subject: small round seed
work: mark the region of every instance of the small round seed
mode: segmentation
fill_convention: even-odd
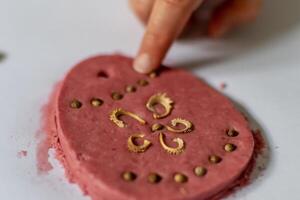
[[[75,99],[70,102],[70,107],[74,109],[79,109],[82,105],[82,103],[78,100]]]
[[[176,173],[174,176],[174,181],[177,183],[184,183],[188,181],[187,175],[186,177],[184,174],[180,173]]]
[[[123,180],[129,182],[131,182],[135,180],[137,176],[133,172],[127,171],[128,172],[124,172],[122,175]]]
[[[222,160],[222,158],[216,155],[212,155],[210,156],[209,157],[209,161],[212,163],[216,164],[221,162]]]
[[[160,130],[162,130],[164,127],[162,124],[156,123],[152,125],[151,130],[153,132]]]
[[[157,77],[157,73],[155,72],[153,72],[149,74],[150,79],[151,78],[153,78]]]
[[[235,151],[237,147],[236,146],[236,145],[229,143],[224,146],[224,150],[227,152],[231,152]]]
[[[228,131],[227,129],[227,135],[230,137],[235,137],[239,135],[239,132],[233,129],[229,129]]]
[[[112,99],[116,100],[120,100],[124,97],[123,96],[122,94],[117,92],[113,92],[111,96],[112,98]]]
[[[201,166],[197,166],[194,170],[195,175],[201,177],[205,176],[207,172],[207,169]]]
[[[137,83],[138,85],[143,86],[147,86],[149,84],[147,80],[141,79],[142,80],[138,80]]]
[[[161,176],[156,173],[150,173],[148,176],[148,182],[151,183],[155,184],[156,183],[160,182],[162,178],[161,177]]]
[[[128,85],[125,90],[126,90],[127,93],[131,93],[136,91],[136,87],[131,85]]]
[[[103,100],[96,98],[95,98],[91,100],[91,105],[95,107],[98,107],[102,105],[103,104]]]

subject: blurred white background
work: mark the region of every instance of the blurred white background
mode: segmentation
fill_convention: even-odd
[[[83,59],[96,54],[119,52],[133,56],[136,51],[144,29],[130,11],[125,0],[13,0],[0,0],[0,51],[7,56],[0,63],[0,199],[23,200],[81,200],[86,199],[76,185],[69,184],[64,177],[62,168],[53,160],[55,168],[47,174],[38,176],[36,168],[36,145],[35,134],[40,124],[40,108],[46,102],[53,85],[76,63]],[[300,69],[300,0],[265,0],[265,6],[258,21],[237,31],[226,39],[215,41],[204,39],[181,41],[175,44],[167,58],[167,64],[183,66],[218,89],[224,81],[228,86],[223,92],[235,101],[240,109],[247,113],[255,126],[261,129],[269,144],[269,151],[264,163],[265,170],[255,178],[254,183],[228,198],[247,200],[280,200],[285,199],[296,200],[300,199],[299,189],[300,171]],[[28,151],[28,155],[20,158],[16,155],[22,150]]]

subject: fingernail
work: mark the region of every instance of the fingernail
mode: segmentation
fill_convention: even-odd
[[[148,73],[150,71],[151,65],[151,60],[149,55],[147,54],[142,54],[140,55],[136,58],[134,62],[133,67],[137,72],[142,73]]]

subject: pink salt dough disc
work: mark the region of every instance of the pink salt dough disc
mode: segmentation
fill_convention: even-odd
[[[77,65],[68,73],[61,86],[54,104],[57,134],[52,136],[54,143],[71,181],[80,185],[84,192],[91,196],[93,200],[125,200],[132,199],[155,200],[182,200],[191,199],[204,200],[209,199],[233,187],[247,168],[253,155],[254,145],[254,140],[247,121],[228,99],[188,72],[177,69],[162,68],[155,78],[136,73],[132,68],[132,59],[114,54],[113,56],[99,56],[88,59]],[[165,129],[161,131],[165,134],[165,142],[172,147],[177,147],[172,140],[180,137],[185,143],[185,150],[180,155],[172,155],[165,150],[159,141],[159,132],[152,132],[151,127],[155,122],[168,126],[173,118],[183,118],[193,123],[193,131],[186,133],[174,133]],[[152,113],[145,107],[149,98],[158,93],[165,93],[174,102],[171,114],[162,119],[154,119]],[[144,153],[133,153],[128,150],[127,141],[130,136],[141,132],[152,145]],[[148,123],[144,125],[127,116],[121,118],[128,125],[124,128],[120,128],[110,120],[111,111],[120,108],[133,113],[144,119]],[[161,176],[161,181],[155,184],[148,182],[148,175],[154,172]],[[195,175],[194,170],[198,165],[207,168],[207,175],[200,177]],[[137,178],[130,182],[124,180],[121,175],[127,171],[133,172]],[[187,181],[183,183],[174,182],[174,173],[182,173],[187,177]],[[92,106],[91,101],[94,97],[103,100],[103,104],[98,107]],[[118,92],[124,95],[121,100],[113,100],[111,96],[112,92]],[[218,163],[213,163],[208,160],[211,155],[218,155],[222,160]],[[70,103],[75,99],[81,102],[81,107],[76,109],[70,107]],[[236,149],[232,152],[225,151],[224,146],[229,143],[235,145]],[[235,129],[239,134],[235,137],[229,137],[226,131],[230,129]],[[129,85],[136,86],[136,91],[129,93],[124,90]],[[141,86],[136,82],[147,79],[148,85]],[[138,145],[143,141],[137,141]]]

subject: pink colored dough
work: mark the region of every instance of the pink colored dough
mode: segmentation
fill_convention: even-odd
[[[57,91],[56,95],[51,103],[53,110],[50,117],[54,119],[52,126],[57,130],[51,134],[52,144],[56,148],[58,157],[62,162],[71,181],[80,185],[84,192],[91,196],[93,200],[193,200],[207,200],[233,187],[247,169],[253,156],[255,142],[247,121],[228,99],[188,72],[177,69],[163,68],[155,79],[136,73],[132,68],[132,59],[117,55],[112,56],[99,56],[88,59],[75,66],[67,75]],[[171,120],[180,117],[193,122],[194,128],[192,132],[184,134],[176,134],[164,131],[168,144],[172,146],[172,138],[181,137],[186,143],[186,150],[181,155],[170,155],[160,145],[157,133],[152,133],[150,128],[153,123],[170,124]],[[145,106],[148,98],[159,92],[167,94],[174,102],[174,108],[169,116],[160,120],[153,119],[152,114]],[[117,127],[109,118],[111,111],[119,107],[137,114],[147,121],[147,125],[142,125],[129,118],[123,118],[128,125],[125,129]],[[146,139],[152,142],[152,146],[144,153],[132,153],[127,150],[127,139],[131,134],[143,132]],[[150,172],[155,172],[161,175],[162,179],[158,184],[151,184],[147,182],[147,177]],[[123,181],[121,174],[125,171],[131,171],[137,174],[136,180],[132,182]],[[175,183],[172,176],[177,172],[181,172],[188,177],[187,183]],[[203,177],[196,177],[193,170],[197,166],[205,166],[209,172]],[[73,110],[69,105],[74,98],[82,101],[82,108]],[[105,103],[98,108],[90,105],[91,98],[101,98]],[[215,164],[210,163],[208,159],[209,155],[217,155],[222,157],[222,162]],[[119,92],[124,94],[124,99],[117,101],[111,99],[111,92]],[[228,143],[236,144],[237,149],[230,153],[225,151],[223,146]],[[237,137],[228,137],[226,131],[232,127],[240,133]],[[125,93],[126,85],[135,85],[138,90],[133,93]],[[136,84],[139,79],[148,80],[149,84],[143,87]],[[98,77],[99,72],[105,73],[108,77]]]

